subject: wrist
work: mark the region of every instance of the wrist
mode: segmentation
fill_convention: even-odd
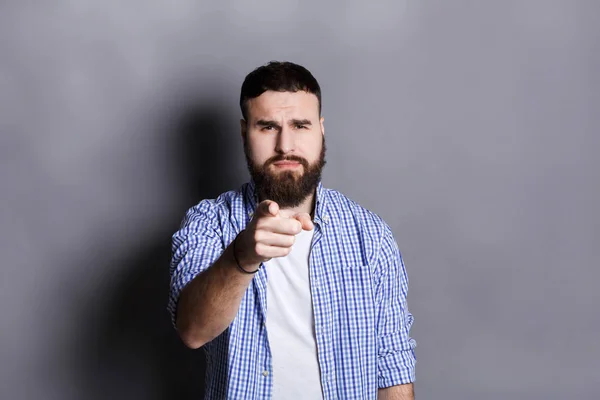
[[[243,257],[246,252],[239,248],[243,238],[241,237],[244,231],[243,229],[235,238],[232,243],[232,251],[234,262],[239,270],[244,273],[249,274],[253,274],[257,272],[260,268],[260,264],[257,265],[256,263],[248,262]]]

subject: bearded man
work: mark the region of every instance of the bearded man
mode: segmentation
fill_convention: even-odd
[[[378,216],[337,191],[323,187],[321,177],[326,154],[324,120],[321,114],[321,91],[318,82],[306,68],[290,62],[271,62],[247,74],[241,89],[241,134],[251,179],[237,190],[224,193],[215,199],[205,199],[187,211],[180,229],[173,236],[169,308],[174,326],[185,344],[192,349],[203,347],[207,357],[205,399],[414,399],[413,384],[415,377],[415,342],[408,334],[414,320],[407,308],[408,279],[401,255],[389,226]]]

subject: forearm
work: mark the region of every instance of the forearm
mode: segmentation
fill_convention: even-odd
[[[414,400],[414,388],[412,382],[407,384],[403,384],[394,386],[378,390],[378,400]]]
[[[224,331],[231,323],[237,314],[242,299],[254,275],[241,273],[235,264],[232,246],[231,244],[213,265],[194,278],[183,290],[178,303],[176,324],[179,334],[186,345],[191,348],[198,348],[212,340]]]

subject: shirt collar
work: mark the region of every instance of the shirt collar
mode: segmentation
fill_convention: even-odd
[[[316,203],[313,221],[317,224],[323,223],[327,224],[329,221],[326,208],[327,202],[327,193],[320,179],[316,189]],[[255,183],[252,178],[246,185],[245,193],[247,206],[246,208],[248,216],[251,218],[253,215],[259,202],[255,188]]]

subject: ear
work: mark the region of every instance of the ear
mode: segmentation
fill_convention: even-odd
[[[321,130],[323,135],[325,135],[324,121],[324,117],[321,117],[320,120],[320,124]]]
[[[246,139],[247,129],[247,123],[244,119],[240,119],[240,129],[241,135],[244,140]]]

